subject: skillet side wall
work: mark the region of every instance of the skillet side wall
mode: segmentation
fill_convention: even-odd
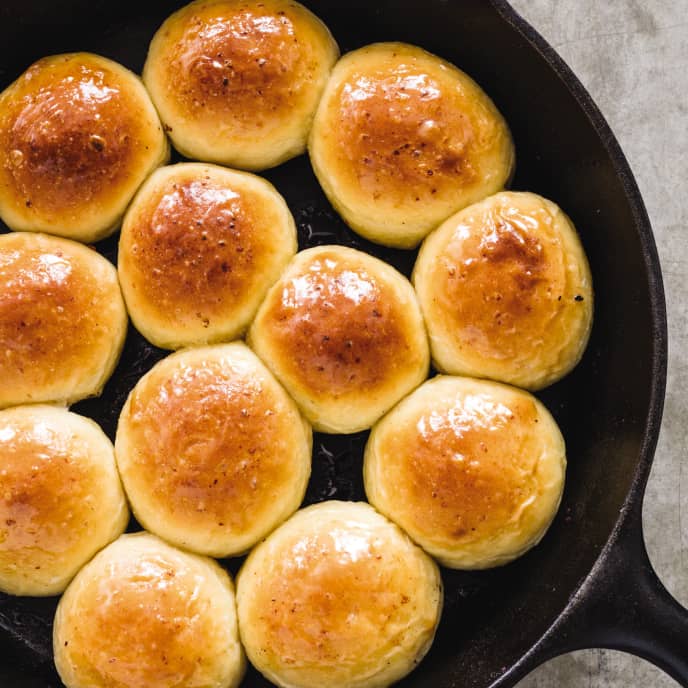
[[[483,0],[389,1],[374,3],[356,2],[304,2],[326,22],[344,51],[378,40],[401,40],[417,44],[453,62],[473,76],[493,98],[512,128],[517,148],[517,171],[512,188],[535,191],[553,199],[570,215],[579,230],[592,267],[596,297],[595,325],[590,345],[582,364],[565,380],[539,395],[560,423],[568,445],[568,482],[560,514],[542,544],[523,559],[503,569],[478,573],[444,572],[447,596],[443,621],[434,647],[420,669],[400,685],[486,687],[533,646],[563,610],[574,590],[589,572],[614,527],[636,474],[652,392],[653,320],[647,259],[640,236],[642,218],[635,217],[624,186],[591,120],[540,54]],[[0,88],[8,84],[38,57],[62,51],[89,50],[111,57],[140,73],[150,38],[165,16],[184,3],[75,1],[51,3],[40,0],[8,0],[0,5]],[[305,157],[265,174],[286,197],[298,223],[301,248],[334,241],[362,248],[392,263],[409,275],[415,254],[373,246],[350,233],[332,211],[316,183]],[[315,437],[314,474],[306,501],[363,498],[360,470],[364,434],[350,438]],[[53,600],[37,601],[0,598],[0,627],[9,628],[34,649],[15,655],[35,668],[33,687],[58,686],[47,654]],[[163,355],[132,332],[118,370],[101,399],[81,403],[73,409],[96,418],[112,437],[120,407],[137,378]],[[97,246],[111,260],[116,256],[116,237]],[[268,685],[251,672],[245,686]],[[7,631],[0,638],[9,643]]]

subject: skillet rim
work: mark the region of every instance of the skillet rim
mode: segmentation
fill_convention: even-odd
[[[588,119],[612,164],[615,175],[620,181],[633,221],[633,227],[639,239],[647,282],[652,329],[651,371],[651,384],[648,410],[643,429],[643,441],[637,456],[632,481],[618,517],[589,572],[570,592],[569,601],[550,626],[524,655],[491,684],[495,687],[509,685],[518,680],[546,657],[540,656],[545,645],[566,623],[567,618],[585,595],[585,591],[594,584],[600,568],[634,514],[640,510],[644,492],[651,468],[660,430],[666,385],[668,354],[668,339],[666,305],[659,257],[649,217],[630,166],[619,143],[606,120],[586,89],[571,69],[548,42],[505,0],[489,0],[490,7],[539,54],[571,94]]]
[[[642,525],[642,508],[645,491],[660,434],[666,390],[668,363],[668,326],[665,293],[660,260],[649,216],[639,188],[629,163],[611,127],[590,94],[572,69],[541,34],[506,0],[488,0],[496,13],[538,53],[566,88],[589,120],[611,162],[616,176],[620,182],[631,212],[634,227],[640,243],[647,281],[652,329],[651,384],[647,415],[643,429],[643,440],[637,456],[636,465],[632,480],[616,521],[588,574],[580,580],[570,594],[568,602],[546,631],[521,657],[490,684],[490,688],[513,685],[542,663],[571,649],[563,640],[569,620],[599,584],[608,562],[623,536],[629,537],[627,530],[634,520],[641,526],[636,536],[643,544]]]

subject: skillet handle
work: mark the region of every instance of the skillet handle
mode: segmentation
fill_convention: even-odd
[[[688,612],[673,598],[660,581],[649,560],[642,533],[641,509],[636,505],[632,510],[609,549],[601,556],[595,570],[577,596],[569,617],[559,630],[553,643],[552,655],[580,649],[601,648],[625,651],[645,659],[662,669],[684,687],[688,688]]]

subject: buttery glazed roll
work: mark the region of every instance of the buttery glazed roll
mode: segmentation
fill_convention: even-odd
[[[296,227],[284,200],[270,183],[256,176],[211,165],[180,164],[159,169],[144,184],[126,214],[120,238],[118,268],[123,294],[133,323],[146,338],[157,346],[175,349],[183,346],[231,340],[242,333],[252,319],[268,289],[297,250]]]
[[[139,78],[124,67],[108,59],[88,53],[72,53],[43,58],[35,63],[0,95],[0,217],[13,230],[41,231],[86,242],[97,241],[114,231],[135,191],[151,171],[169,156],[169,147],[156,111]]]
[[[177,550],[146,532],[122,536],[100,553],[76,576],[58,605],[53,631],[54,662],[66,688],[233,688],[239,685],[245,669],[245,658],[238,637],[234,589],[228,574],[213,560]]]
[[[544,406],[529,393],[503,384],[467,378],[439,376],[423,385],[399,404],[375,426],[365,448],[364,475],[366,493],[371,504],[399,525],[421,546],[446,566],[461,569],[481,569],[505,564],[521,555],[540,541],[555,515],[560,503],[564,483],[566,462],[564,441],[556,423]]]
[[[56,407],[36,405],[0,410],[0,590],[11,594],[39,596],[60,594],[77,572],[95,553],[122,533],[128,521],[128,509],[116,469],[112,444],[93,421]]]
[[[514,164],[514,149],[508,126],[490,99],[471,78],[454,66],[420,48],[400,43],[379,43],[346,54],[336,66],[319,105],[309,140],[309,151],[314,170],[329,200],[351,227],[370,240],[390,246],[411,248],[452,213],[503,188],[511,176]]]
[[[421,249],[413,273],[413,280],[428,329],[434,365],[442,372],[495,379],[533,390],[542,388],[560,379],[575,367],[582,356],[589,338],[593,314],[592,280],[587,260],[573,224],[557,205],[535,194],[503,192],[459,212],[428,237]]]
[[[294,259],[270,291],[260,308],[248,335],[249,344],[287,389],[316,430],[332,433],[352,433],[369,427],[395,403],[427,378],[429,355],[426,333],[414,292],[407,280],[392,267],[365,253],[340,246],[323,246],[302,251]]]
[[[47,401],[70,403],[99,393],[115,367],[126,336],[127,317],[114,266],[92,249],[68,240],[31,233],[0,234],[0,340],[3,350],[0,360],[0,407]]]
[[[123,408],[118,425],[115,448],[118,467],[134,512],[141,525],[182,548],[219,557],[240,554],[251,547],[296,510],[303,499],[310,473],[312,436],[311,431],[292,401],[254,354],[242,342],[186,350],[165,358],[138,382]]]
[[[293,0],[196,0],[169,17],[154,36],[144,68],[143,78],[176,148],[185,156],[251,170],[269,168],[304,152],[314,113],[330,72],[339,54],[337,45],[325,25],[307,9]]]
[[[383,688],[399,680],[417,666],[430,647],[440,618],[443,597],[441,580],[436,564],[391,523],[366,503],[329,501],[301,510],[250,553],[237,578],[237,604],[241,639],[251,662],[268,680],[286,688]]]

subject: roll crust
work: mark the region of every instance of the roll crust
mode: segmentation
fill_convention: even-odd
[[[419,253],[412,277],[429,332],[434,365],[442,372],[495,379],[533,390],[542,388],[560,379],[578,363],[587,345],[592,324],[593,308],[592,278],[585,254],[572,223],[555,203],[531,193],[502,192],[454,215],[426,240]]]
[[[412,248],[429,232],[454,212],[501,189],[511,176],[514,162],[514,148],[507,125],[490,99],[471,78],[452,65],[416,47],[400,43],[378,43],[346,54],[336,66],[318,108],[309,140],[309,150],[314,170],[331,203],[355,230],[370,240],[390,246]]]
[[[114,266],[93,250],[71,241],[34,233],[13,233],[0,236],[0,338],[5,349],[0,361],[0,408],[19,404],[53,401],[68,403],[99,393],[114,369],[126,336],[127,317]]]
[[[238,638],[234,591],[231,579],[215,561],[177,550],[146,532],[122,536],[99,554],[77,575],[58,605],[53,631],[53,644],[56,667],[66,688],[133,688],[161,686],[201,686],[209,688],[234,688],[239,685],[245,669],[245,660]]]
[[[128,203],[149,172],[168,157],[169,147],[154,107],[138,77],[120,65],[108,59],[88,53],[72,53],[43,58],[34,64],[0,95],[0,216],[11,229],[46,232],[85,242],[97,241],[114,231]]]
[[[259,170],[274,166],[303,152],[315,109],[330,72],[338,56],[337,45],[325,25],[306,8],[291,0],[197,0],[170,16],[154,36],[144,68],[143,78],[178,150],[186,156],[249,170]]]
[[[481,569],[504,564],[521,555],[540,541],[556,514],[563,490],[566,462],[564,441],[556,423],[543,405],[527,392],[497,383],[466,378],[439,376],[424,384],[400,403],[374,427],[365,450],[364,475],[366,494],[373,505],[404,529],[418,544],[448,567],[463,569]]]
[[[140,190],[126,214],[120,239],[118,269],[123,292],[132,320],[137,328],[150,341],[163,349],[231,340],[246,329],[268,289],[297,250],[296,227],[284,200],[270,183],[253,175],[209,165],[188,163],[161,168],[152,175]]]
[[[302,419],[294,403],[255,356],[242,342],[186,350],[165,358],[137,383],[120,415],[115,445],[117,462],[134,513],[145,528],[188,550],[220,557],[241,554],[297,510],[305,492],[310,473],[312,437],[310,428]]]
[[[9,594],[39,596],[60,594],[77,572],[95,553],[122,533],[128,521],[128,508],[115,466],[112,444],[94,422],[65,410],[49,406],[34,405],[7,409],[0,412],[0,589]]]
[[[435,563],[411,543],[401,531],[365,503],[324,502],[300,511],[253,551],[239,573],[237,584],[237,600],[241,639],[254,666],[276,685],[293,688],[376,688],[390,685],[411,671],[427,652],[434,636],[442,608],[442,583]]]
[[[287,389],[315,428],[324,432],[348,433],[368,428],[400,398],[421,383],[427,375],[429,360],[427,338],[414,293],[406,279],[390,266],[362,252],[339,246],[323,246],[300,252],[270,291],[260,308],[248,335],[249,344]]]

